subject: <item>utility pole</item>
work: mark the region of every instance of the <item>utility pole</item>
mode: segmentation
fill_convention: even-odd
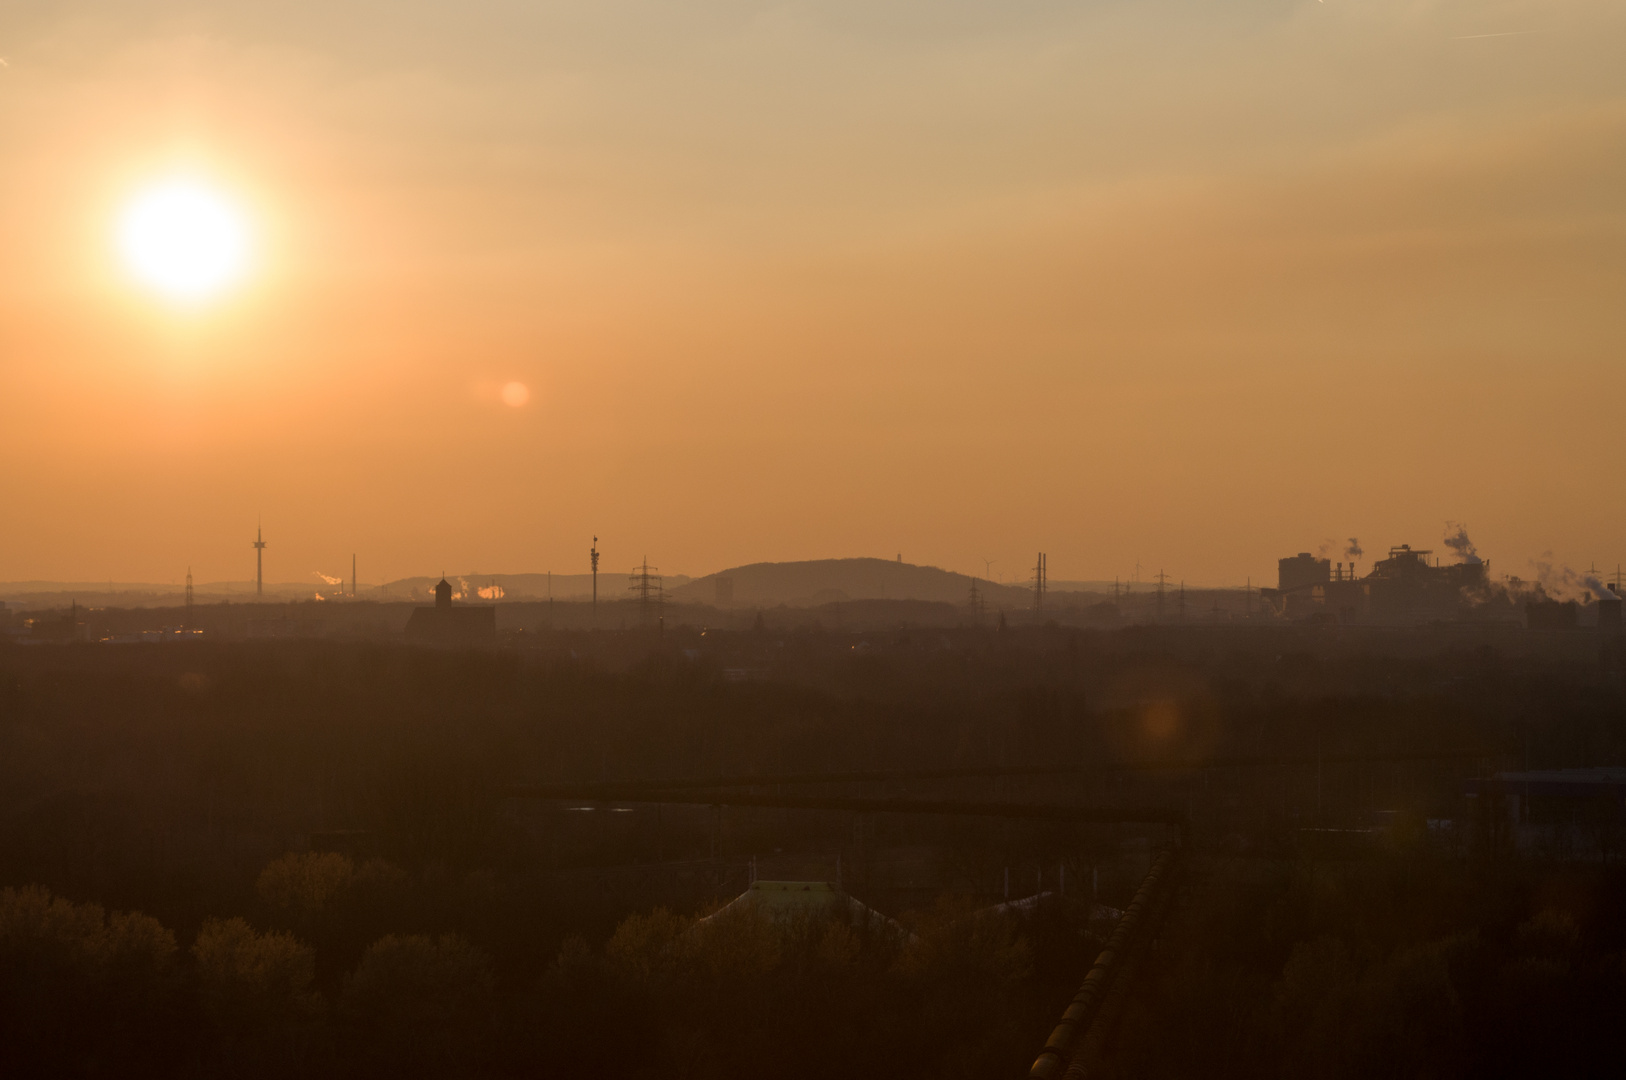
[[[356,556],[353,552],[352,561],[352,571],[351,598],[356,599],[357,591]]]
[[[257,539],[252,545],[256,550],[256,598],[263,597],[263,551],[267,544],[263,540],[263,529],[257,525]]]
[[[1047,578],[1046,567],[1046,553],[1038,553],[1034,576],[1035,611],[1042,613],[1044,608],[1044,599]]]

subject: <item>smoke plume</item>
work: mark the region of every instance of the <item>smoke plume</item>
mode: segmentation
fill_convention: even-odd
[[[312,572],[329,586],[337,586],[343,583],[342,577],[335,577],[327,575],[319,571]]]
[[[1482,561],[1477,554],[1476,547],[1470,539],[1464,525],[1447,521],[1444,545],[1453,550],[1461,562],[1475,564]]]
[[[1577,572],[1565,565],[1554,563],[1552,551],[1547,551],[1531,562],[1540,591],[1547,596],[1556,599],[1571,599],[1591,597],[1610,598],[1614,595],[1598,577],[1589,572]]]
[[[1364,552],[1360,545],[1358,538],[1350,537],[1344,555],[1352,561],[1360,559],[1364,556]]]
[[[480,598],[490,600],[496,600],[501,599],[504,595],[504,589],[499,585],[493,584],[486,587],[482,587],[477,590],[477,594]]]

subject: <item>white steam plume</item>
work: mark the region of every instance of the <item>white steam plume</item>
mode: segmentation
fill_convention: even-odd
[[[1614,594],[1594,574],[1577,572],[1564,565],[1554,563],[1552,551],[1543,553],[1539,559],[1531,560],[1537,581],[1545,594],[1553,598],[1568,599],[1590,596],[1601,598],[1613,598]]]

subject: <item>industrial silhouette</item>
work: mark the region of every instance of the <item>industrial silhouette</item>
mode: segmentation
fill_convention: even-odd
[[[1291,618],[1317,617],[1347,621],[1405,621],[1444,617],[1460,611],[1487,588],[1489,563],[1470,552],[1464,561],[1441,566],[1437,558],[1430,564],[1431,551],[1401,545],[1390,548],[1387,558],[1377,561],[1365,577],[1356,577],[1355,562],[1333,564],[1329,558],[1319,558],[1305,551],[1278,561],[1278,588],[1259,590],[1276,613]]]
[[[453,587],[442,577],[435,587],[435,604],[431,607],[420,606],[414,609],[406,626],[406,639],[417,643],[441,645],[477,645],[494,643],[496,639],[496,609],[491,606],[453,606]]]

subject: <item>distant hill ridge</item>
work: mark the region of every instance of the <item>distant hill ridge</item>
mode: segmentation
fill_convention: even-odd
[[[811,607],[834,602],[883,599],[930,601],[962,605],[968,602],[973,581],[990,606],[1018,606],[1031,603],[1031,590],[1021,586],[997,584],[943,569],[884,559],[862,557],[784,562],[763,562],[736,567],[696,579],[669,591],[673,600],[722,606],[774,606]]]

